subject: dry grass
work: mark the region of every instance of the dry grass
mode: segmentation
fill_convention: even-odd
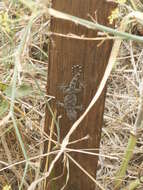
[[[100,153],[111,157],[116,156],[119,160],[114,160],[107,158],[100,157],[99,166],[99,170],[97,176],[97,180],[107,189],[113,189],[113,182],[115,178],[115,174],[119,168],[131,133],[136,120],[140,93],[140,89],[143,73],[143,53],[141,44],[134,43],[124,41],[122,45],[116,65],[108,81],[108,86],[105,110]],[[37,81],[43,93],[45,94],[47,75],[47,58],[48,36],[48,26],[49,22],[42,13],[36,17],[33,23],[32,28],[29,34],[28,39],[25,43],[25,51],[23,51],[23,57],[21,57],[21,69],[19,73],[20,78],[17,82],[17,85],[26,84],[31,85],[32,93],[21,98],[17,98],[14,108],[16,121],[29,159],[37,155],[37,159],[31,160],[30,165],[24,183],[25,190],[35,179],[38,179],[41,175],[39,168],[43,146],[43,142],[47,136],[43,132],[43,128],[45,105],[45,100],[36,85],[35,80]],[[0,85],[1,83],[0,92],[0,102],[4,99],[10,104],[11,99],[4,94],[3,87],[10,86],[13,74],[14,64],[14,60],[13,55],[22,38],[23,30],[30,19],[31,11],[20,3],[14,3],[14,0],[10,2],[5,0],[0,3],[0,14],[4,16],[7,12],[8,17],[5,16],[3,20],[3,24],[0,31]],[[13,163],[17,163],[25,159],[23,154],[13,127],[13,121],[10,119],[0,127],[0,189],[10,184],[13,190],[18,189],[24,170],[24,163],[20,163],[12,167],[9,166]],[[137,145],[134,151],[134,155],[129,164],[124,184],[128,184],[132,180],[138,178],[143,167],[142,163],[143,159],[143,134],[143,129],[139,129],[138,134]],[[8,109],[0,118],[1,121],[8,113]],[[143,189],[141,186],[137,189]],[[7,170],[3,168],[7,166]],[[37,189],[41,189],[40,185]]]
[[[104,118],[104,125],[102,134],[101,147],[101,153],[112,156],[116,156],[120,159],[117,161],[106,159],[101,158],[100,163],[101,168],[98,172],[98,179],[105,185],[105,189],[113,189],[112,184],[115,179],[115,175],[121,164],[129,138],[130,134],[133,130],[134,125],[136,120],[140,94],[140,87],[142,79],[143,71],[143,66],[142,68],[143,60],[143,52],[141,46],[135,43],[131,43],[123,42],[120,53],[118,58],[116,67],[113,71],[108,81],[107,95],[106,100]],[[143,146],[142,139],[143,141],[142,128],[138,132],[137,146],[134,151],[134,155],[128,166],[127,174],[125,179],[124,184],[128,184],[130,181],[138,178],[140,170],[142,170],[143,150]],[[137,189],[142,189],[142,186]]]
[[[23,52],[23,56],[20,61],[21,67],[20,74],[20,78],[17,82],[17,85],[25,84],[31,86],[32,93],[21,98],[16,99],[16,102],[14,107],[16,122],[23,140],[27,154],[29,158],[33,157],[42,153],[43,140],[43,128],[45,105],[45,101],[43,97],[40,93],[37,87],[33,78],[39,83],[40,87],[44,94],[46,89],[47,67],[47,55],[48,39],[47,35],[48,27],[48,22],[46,22],[43,15],[41,15],[35,20],[30,32],[28,41],[25,44],[25,52]],[[8,13],[8,18],[2,22],[4,22],[3,27],[0,33],[1,38],[0,45],[0,58],[1,56],[0,65],[0,75],[1,81],[0,81],[3,85],[10,85],[13,74],[14,63],[14,58],[9,56],[14,54],[18,46],[21,42],[24,30],[30,18],[30,11],[24,6],[20,3],[9,3],[9,1],[2,1],[0,4],[1,15]],[[0,166],[1,170],[4,166],[14,163],[18,162],[24,159],[19,143],[14,130],[11,118],[7,123],[2,125],[0,131],[1,131],[0,152]],[[20,165],[1,171],[0,172],[0,189],[2,189],[5,185],[10,184],[13,189],[18,189],[19,184],[23,176],[24,164],[18,164]],[[31,166],[28,172],[27,176],[25,180],[27,185],[26,189],[31,182],[40,175],[39,166],[39,159],[36,159],[30,163]],[[1,101],[7,98],[1,87]],[[0,117],[1,120],[8,114],[8,109],[7,112]],[[6,30],[4,25],[8,25]],[[10,99],[8,97],[8,102],[10,103]],[[4,165],[2,161],[6,163]]]

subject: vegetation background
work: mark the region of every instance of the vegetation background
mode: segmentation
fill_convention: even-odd
[[[41,177],[40,167],[40,162],[42,157],[43,143],[48,137],[43,132],[45,108],[46,103],[51,97],[46,95],[46,86],[48,63],[47,64],[48,56],[49,22],[49,15],[45,13],[45,8],[43,3],[39,1],[13,0],[1,0],[0,3],[0,189],[5,190],[27,189],[31,183]],[[142,43],[128,40],[122,40],[122,44],[111,74],[108,80],[108,84],[106,102],[104,116],[104,123],[101,142],[99,160],[99,169],[97,175],[97,181],[106,189],[114,189],[115,181],[117,180],[118,172],[123,176],[121,189],[143,189],[142,177],[143,175],[143,139],[142,116],[139,128],[137,125],[138,117],[142,110],[143,104],[142,105],[143,94],[142,90],[143,72],[143,47]],[[116,19],[117,27],[127,15],[137,12],[142,13],[142,7],[137,5],[136,1],[118,1],[119,5],[117,9],[112,13],[109,21]],[[141,25],[142,20],[139,25],[136,16],[133,21],[129,20],[126,29],[127,32],[141,36],[143,33]],[[42,183],[36,189],[43,189]],[[131,186],[133,181],[135,187]],[[50,3],[45,6],[51,6]],[[123,160],[127,160],[126,164]]]

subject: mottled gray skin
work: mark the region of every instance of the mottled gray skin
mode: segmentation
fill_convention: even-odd
[[[62,90],[64,95],[65,95],[64,97],[64,101],[63,103],[59,103],[59,105],[65,108],[67,116],[68,117],[70,121],[75,121],[77,118],[77,111],[80,110],[81,112],[82,108],[82,105],[77,105],[77,94],[82,91],[82,86],[79,80],[80,78],[80,72],[77,72],[73,77],[71,81],[68,86],[62,86],[61,89]]]

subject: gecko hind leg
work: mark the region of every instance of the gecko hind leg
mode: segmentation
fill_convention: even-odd
[[[74,109],[81,111],[83,110],[83,106],[82,105],[78,105],[74,107],[76,108]]]

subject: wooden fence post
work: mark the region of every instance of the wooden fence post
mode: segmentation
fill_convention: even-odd
[[[107,64],[112,45],[112,42],[108,40],[103,43],[99,44],[99,41],[81,39],[77,39],[73,37],[68,37],[55,35],[54,33],[65,34],[65,35],[70,33],[78,35],[83,35],[89,38],[95,38],[97,35],[97,31],[90,30],[84,27],[80,26],[68,21],[57,19],[52,16],[50,29],[52,33],[50,38],[49,51],[48,76],[47,89],[47,94],[55,97],[55,99],[50,101],[52,110],[57,109],[57,116],[61,115],[63,117],[59,119],[60,131],[60,142],[63,139],[69,130],[77,116],[77,119],[87,106],[93,97],[99,85]],[[69,142],[75,141],[89,135],[89,139],[83,140],[68,146],[73,149],[94,149],[93,152],[99,153],[99,148],[103,115],[105,98],[105,88],[98,101],[80,125],[80,126],[73,134]],[[86,19],[91,20],[90,16],[94,17],[96,12],[96,18],[99,23],[109,26],[108,17],[115,6],[114,4],[105,0],[52,0],[52,8],[60,11]],[[68,183],[65,189],[68,190],[95,190],[95,184],[74,164],[70,160],[69,165],[69,170],[70,174]],[[94,177],[96,176],[98,157],[86,154],[75,152],[71,152],[70,155],[86,170]],[[54,189],[52,185],[48,186],[52,190],[59,190],[65,184],[67,171],[66,169],[63,176],[54,181]],[[63,170],[63,156],[56,164],[52,178],[56,177],[62,174]],[[45,132],[49,134],[49,127],[50,127],[52,118],[48,108],[47,107],[46,113],[45,128]],[[74,92],[75,88],[71,82],[74,76],[75,77],[77,92],[81,87],[81,91],[78,93]],[[44,153],[47,152],[48,142],[45,142]],[[80,75],[76,74],[79,70]],[[82,105],[83,110],[80,110],[81,106]],[[45,162],[43,162],[43,166],[45,167]],[[83,66],[80,68],[76,65]],[[74,71],[71,70],[74,66]],[[57,131],[55,127],[54,131]],[[72,100],[72,103],[69,101]]]

